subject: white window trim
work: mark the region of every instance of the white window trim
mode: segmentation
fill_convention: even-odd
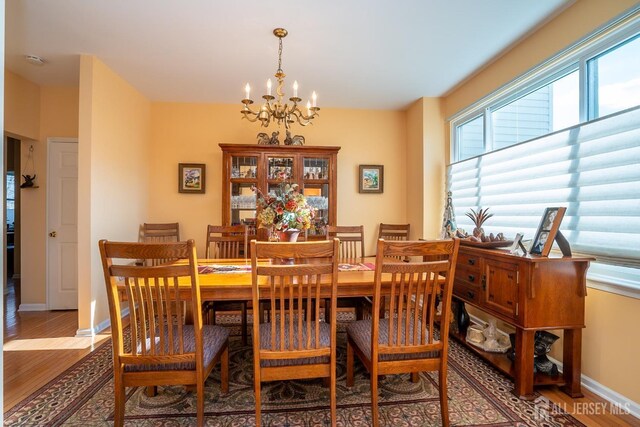
[[[598,263],[592,263],[587,274],[587,287],[636,299],[640,299],[640,269],[623,267]]]

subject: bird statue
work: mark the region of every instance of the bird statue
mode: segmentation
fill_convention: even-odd
[[[25,182],[19,187],[23,188],[27,188],[34,187],[35,185],[34,179],[35,180],[37,175],[34,174],[33,176],[29,175],[22,175],[25,180]]]

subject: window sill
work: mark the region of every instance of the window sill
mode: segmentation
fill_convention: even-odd
[[[640,299],[640,269],[623,267],[596,263],[592,263],[587,274],[587,286],[595,289],[637,299]]]

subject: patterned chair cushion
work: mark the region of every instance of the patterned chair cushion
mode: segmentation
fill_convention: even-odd
[[[214,359],[216,355],[227,341],[229,336],[229,330],[224,327],[213,325],[203,325],[203,352],[204,366],[207,366]],[[184,370],[195,370],[195,362],[185,362],[183,363],[159,364],[146,365],[148,364],[128,364],[124,367],[125,372],[141,371]],[[183,325],[183,335],[184,349],[185,353],[190,353],[195,352],[195,338],[193,325]],[[173,338],[174,349],[179,348],[179,341],[177,335],[177,326],[174,326]]]
[[[264,367],[299,365],[325,363],[329,363],[329,357],[311,357],[313,358],[291,359],[285,359],[261,360],[261,366]],[[266,350],[271,350],[271,323],[260,324],[260,348]],[[322,322],[319,324],[320,342],[320,347],[325,348],[330,347],[331,329],[329,324]],[[293,328],[294,340],[294,348],[298,348],[298,325],[296,321]],[[302,322],[302,333],[303,347],[306,343],[307,337],[307,322]],[[288,349],[290,340],[288,323],[285,328],[285,349]],[[279,325],[276,325],[276,351],[280,349],[280,340]],[[311,325],[311,346],[315,349],[315,326]]]
[[[347,333],[352,339],[355,344],[370,361],[371,359],[371,345],[372,319],[351,322],[347,327]],[[403,360],[414,359],[435,358],[439,357],[439,352],[435,352],[419,353],[379,354],[379,361]],[[379,345],[387,345],[389,341],[389,318],[380,319],[378,341]],[[410,336],[409,344],[413,344],[413,324],[410,322]],[[397,322],[394,322],[394,342],[397,329]],[[405,337],[403,333],[401,339],[401,343],[405,344]],[[404,331],[404,323],[402,321],[401,330]],[[426,331],[428,338],[429,331]],[[420,321],[418,326],[421,327]]]

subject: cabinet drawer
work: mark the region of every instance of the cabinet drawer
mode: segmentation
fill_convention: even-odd
[[[481,299],[481,291],[479,287],[470,286],[465,283],[456,280],[454,283],[453,294],[458,297],[464,300],[475,304],[479,304]]]
[[[481,282],[481,273],[479,269],[470,269],[465,266],[458,264],[455,271],[455,280],[466,284],[470,286],[480,286]]]
[[[457,268],[464,268],[470,270],[475,270],[480,271],[480,256],[470,254],[460,251],[458,255],[457,262]]]

